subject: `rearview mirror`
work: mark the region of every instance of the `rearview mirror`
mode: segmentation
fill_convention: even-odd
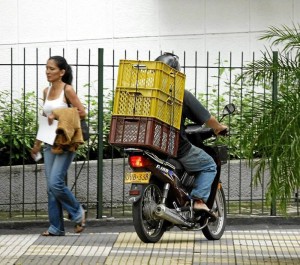
[[[222,115],[225,116],[233,113],[236,109],[235,105],[233,103],[229,103],[231,104],[228,104],[224,107]]]

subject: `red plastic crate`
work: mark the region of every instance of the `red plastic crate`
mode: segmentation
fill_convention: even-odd
[[[155,118],[141,117],[120,116],[116,116],[112,115],[111,125],[109,139],[109,143],[116,146],[121,147],[128,147],[145,148],[163,153],[172,156],[176,156],[178,147],[179,135],[179,130],[164,123]]]

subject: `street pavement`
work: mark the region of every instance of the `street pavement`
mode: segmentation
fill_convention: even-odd
[[[222,238],[216,241],[210,241],[205,238],[201,231],[193,232],[182,231],[176,228],[166,232],[160,241],[154,244],[146,244],[140,241],[135,232],[130,219],[122,219],[116,220],[112,219],[88,220],[88,226],[82,234],[73,234],[71,223],[66,222],[67,234],[63,237],[44,237],[39,234],[47,228],[47,222],[1,222],[0,237],[0,264],[60,265],[105,264],[165,264],[169,265],[178,264],[280,264],[300,264],[300,235],[299,218],[286,219],[282,218],[229,218],[227,227]]]

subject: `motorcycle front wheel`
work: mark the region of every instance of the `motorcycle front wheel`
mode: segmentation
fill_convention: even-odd
[[[154,183],[150,183],[150,184],[143,186],[141,198],[133,204],[132,210],[133,218],[133,224],[136,232],[139,238],[145,243],[154,243],[158,242],[164,233],[166,229],[164,225],[164,220],[159,219],[155,216],[154,212],[157,205],[161,202],[162,198],[162,193],[160,188]]]
[[[212,210],[216,216],[216,220],[212,222],[209,221],[207,225],[202,230],[203,233],[205,237],[209,240],[219,240],[222,236],[224,232],[226,225],[227,219],[226,204],[225,195],[221,185],[220,183],[219,186],[217,190],[216,195],[212,209]],[[201,225],[203,225],[206,221],[207,220],[202,220]]]

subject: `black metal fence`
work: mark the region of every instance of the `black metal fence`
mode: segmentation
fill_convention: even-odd
[[[87,206],[89,218],[100,218],[104,216],[121,217],[130,216],[131,208],[128,202],[128,187],[123,184],[123,176],[127,166],[127,162],[121,150],[112,147],[107,143],[114,92],[117,76],[119,59],[142,60],[151,60],[157,57],[149,52],[143,59],[137,51],[136,58],[128,58],[126,53],[117,57],[114,51],[105,55],[103,49],[82,51],[76,50],[68,55],[62,50],[57,52],[50,49],[46,51],[34,50],[15,51],[10,49],[7,57],[0,61],[0,76],[2,81],[0,91],[0,203],[0,219],[47,218],[47,198],[43,162],[35,163],[30,157],[29,152],[36,134],[37,122],[38,115],[41,111],[42,88],[46,86],[44,72],[46,61],[50,55],[58,54],[66,56],[73,69],[74,77],[74,87],[88,109],[88,121],[91,131],[91,138],[79,151],[66,180],[78,199]],[[195,93],[216,117],[220,117],[223,106],[229,102],[235,102],[240,118],[246,111],[244,101],[251,101],[254,108],[256,92],[269,93],[264,84],[258,86],[253,83],[244,83],[236,78],[245,71],[246,63],[243,53],[235,57],[230,53],[224,58],[220,53],[213,57],[208,53],[204,55],[183,53],[180,57],[182,70],[186,75],[186,88]],[[257,186],[253,185],[254,170],[247,165],[247,161],[243,159],[243,149],[239,142],[239,135],[238,124],[233,120],[229,119],[225,121],[232,129],[232,136],[223,141],[230,147],[230,158],[227,164],[223,166],[222,180],[228,203],[228,214],[245,214],[270,215],[271,209],[264,201],[270,174],[266,171],[261,183]],[[299,215],[298,201],[296,197],[289,210],[289,215]],[[255,59],[255,54],[249,56],[248,62]]]

